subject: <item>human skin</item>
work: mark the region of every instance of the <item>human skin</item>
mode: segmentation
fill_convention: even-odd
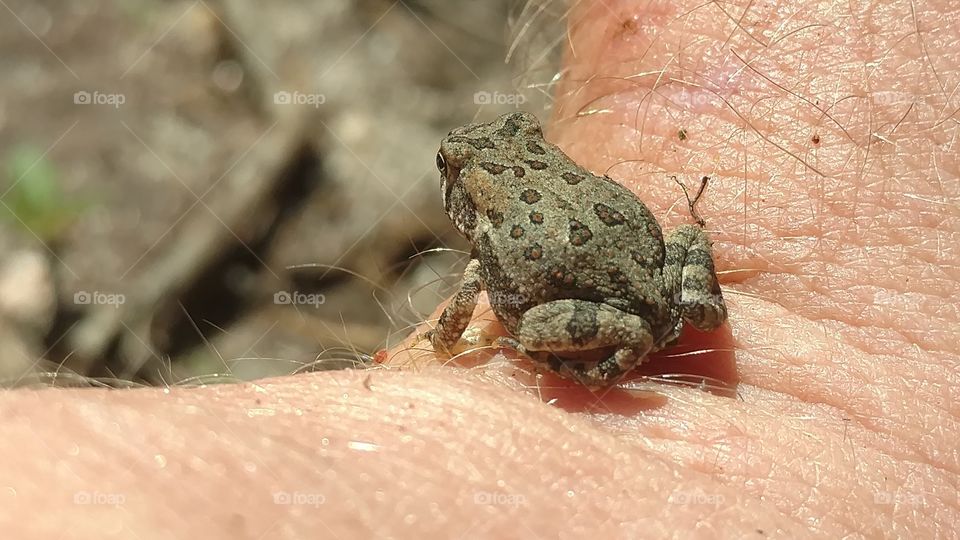
[[[605,172],[636,191],[668,228],[691,219],[673,173],[693,187],[702,173],[713,178],[698,207],[712,236],[730,313],[729,325],[713,335],[686,334],[678,350],[703,354],[661,354],[642,369],[643,374],[685,373],[716,378],[717,392],[647,381],[642,392],[587,392],[548,375],[534,376],[529,361],[482,350],[453,362],[435,356],[414,338],[384,354],[382,369],[309,374],[240,385],[174,389],[11,391],[0,398],[0,528],[8,538],[151,538],[558,537],[868,536],[949,537],[960,527],[958,318],[960,224],[957,143],[960,73],[960,24],[945,3],[723,3],[582,2],[569,14],[571,49],[548,137],[590,170]],[[498,330],[484,304],[475,313],[489,334]],[[279,492],[296,494],[298,504],[274,504]]]

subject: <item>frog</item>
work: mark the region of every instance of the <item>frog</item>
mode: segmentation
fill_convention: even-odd
[[[572,160],[558,147],[545,140],[539,120],[533,114],[521,111],[505,114],[488,123],[471,123],[451,130],[441,141],[436,158],[443,209],[457,231],[473,246],[459,287],[426,337],[436,352],[449,355],[468,327],[482,291],[486,291],[492,310],[509,335],[496,338],[494,347],[512,349],[557,373],[588,387],[607,387],[618,382],[653,353],[676,343],[685,322],[702,331],[714,331],[726,322],[727,310],[716,273],[711,241],[703,226],[681,224],[665,235],[654,215],[633,191],[605,175],[596,175]]]

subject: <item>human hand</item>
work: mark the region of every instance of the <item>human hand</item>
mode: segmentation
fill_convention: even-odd
[[[714,178],[700,207],[713,239],[731,313],[728,333],[685,337],[685,351],[713,350],[672,359],[668,350],[642,372],[709,375],[736,389],[736,395],[668,385],[644,385],[657,393],[596,395],[550,377],[534,378],[523,360],[459,367],[407,343],[386,355],[394,369],[321,373],[241,385],[163,390],[14,392],[1,396],[3,451],[2,528],[11,537],[297,537],[412,536],[497,537],[616,536],[947,536],[958,523],[957,342],[958,238],[957,84],[960,28],[945,4],[833,5],[829,10],[810,5],[586,3],[570,14],[572,48],[549,136],[581,164],[630,185],[668,226],[687,219],[682,195],[668,175]],[[33,520],[38,508],[57,510]]]

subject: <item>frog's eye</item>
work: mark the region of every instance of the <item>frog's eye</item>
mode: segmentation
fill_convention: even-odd
[[[438,169],[441,173],[446,174],[446,163],[445,159],[442,154],[443,153],[438,152],[436,156],[436,165]]]

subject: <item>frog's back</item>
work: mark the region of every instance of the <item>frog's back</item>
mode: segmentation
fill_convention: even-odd
[[[511,188],[512,198],[522,204],[510,205],[482,246],[497,263],[499,273],[488,287],[494,294],[509,297],[525,296],[532,305],[558,299],[572,298],[611,303],[635,312],[652,296],[660,298],[660,271],[663,265],[664,249],[661,229],[645,205],[626,188],[607,178],[596,176],[575,166],[556,171],[551,181],[515,183]]]

